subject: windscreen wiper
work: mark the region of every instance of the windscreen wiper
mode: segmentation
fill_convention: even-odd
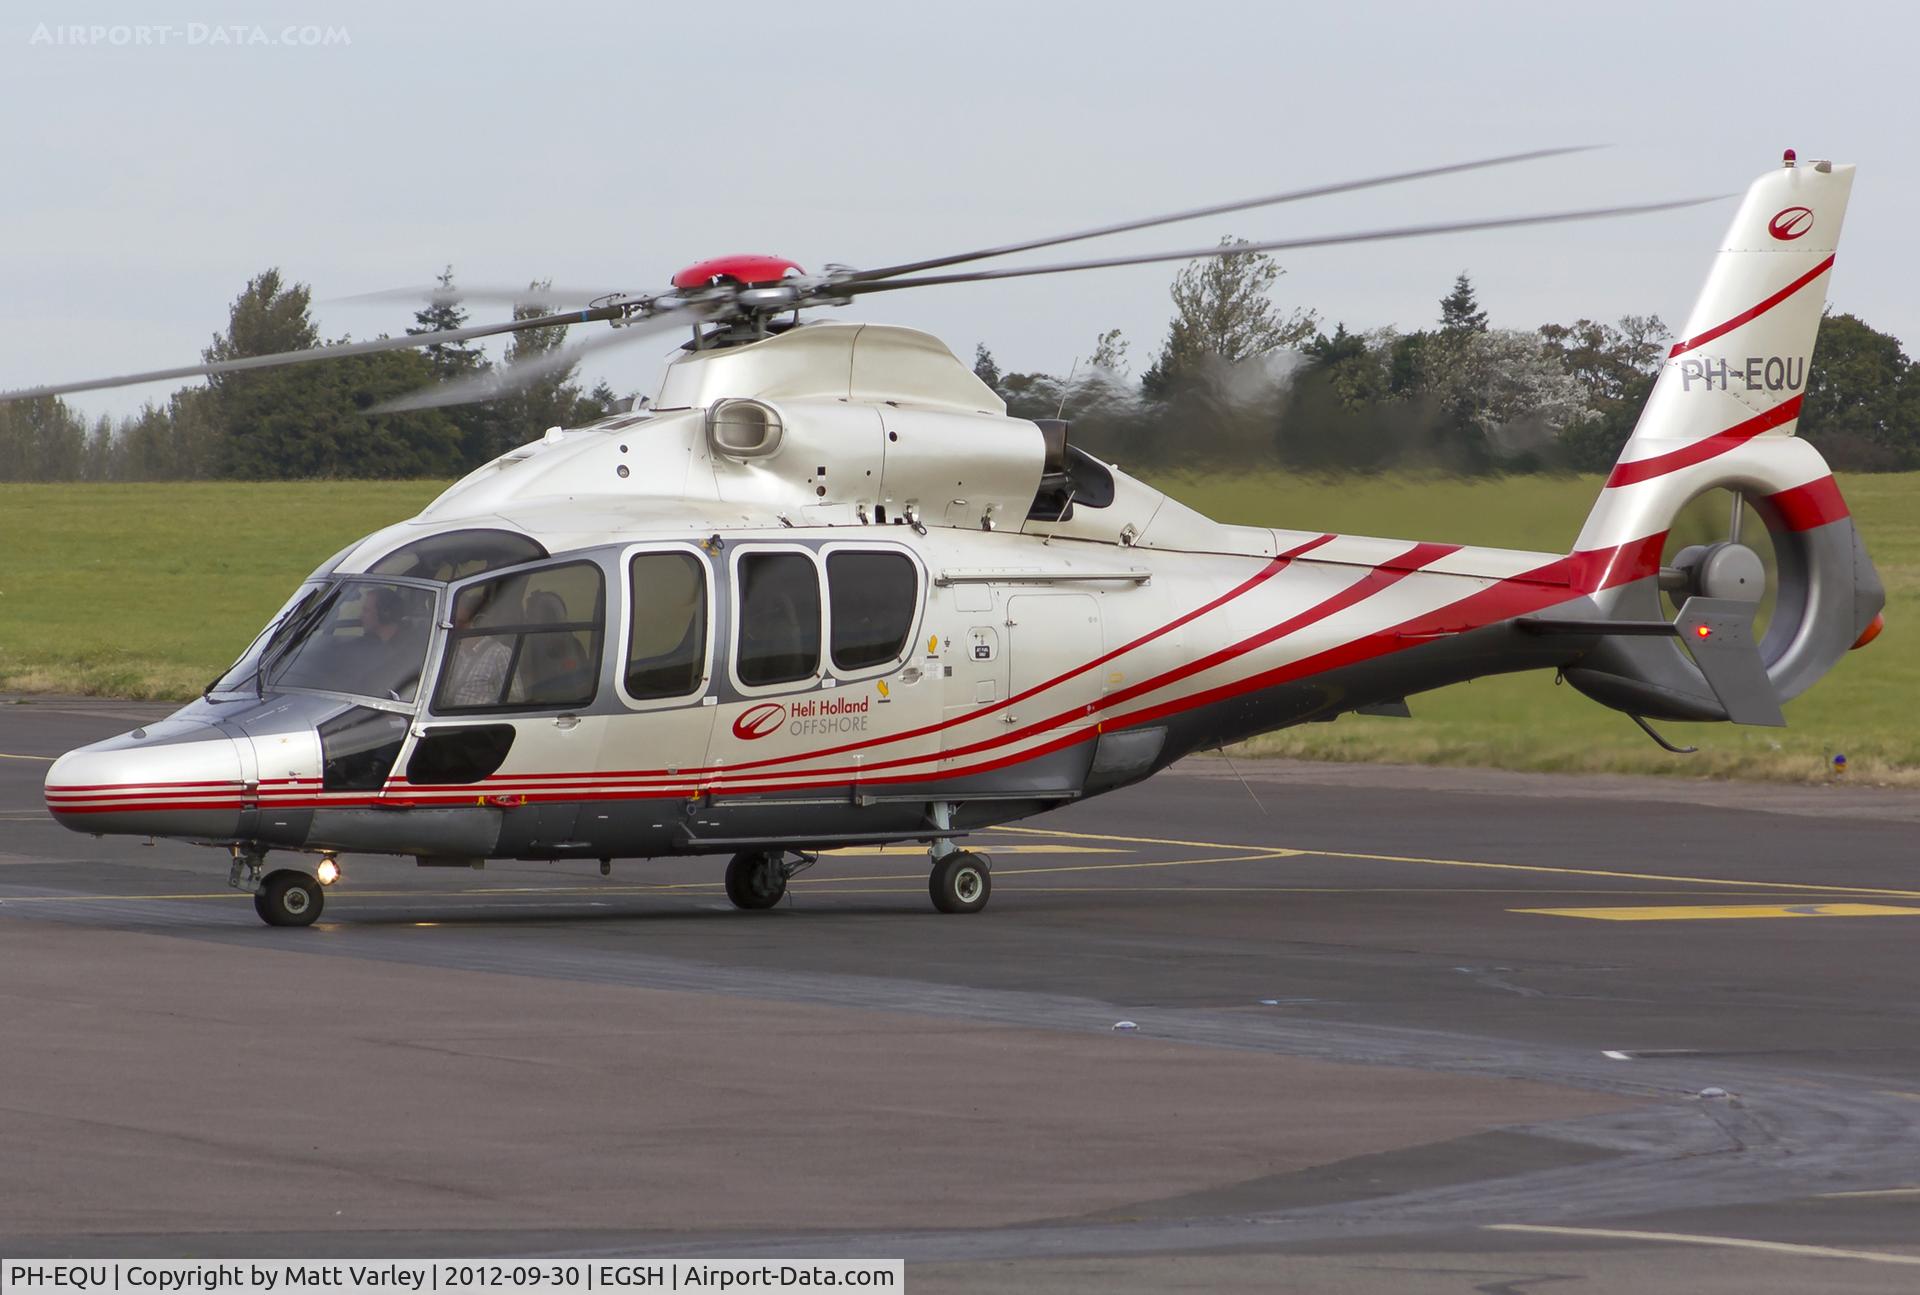
[[[254,669],[251,682],[257,699],[264,700],[264,676],[270,664],[275,663],[287,647],[299,641],[314,621],[331,606],[341,587],[337,585],[330,589],[314,590],[315,603],[303,613],[297,608],[286,617],[284,632],[276,635],[264,646]]]

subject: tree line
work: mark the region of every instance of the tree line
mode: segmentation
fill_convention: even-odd
[[[1262,253],[1236,252],[1188,265],[1172,282],[1173,318],[1156,355],[1137,380],[1130,375],[1127,339],[1109,329],[1067,376],[1002,371],[985,343],[975,351],[975,371],[1022,417],[1070,416],[1076,442],[1107,459],[1146,466],[1281,467],[1317,471],[1370,471],[1415,467],[1467,474],[1548,471],[1603,472],[1616,462],[1666,357],[1673,337],[1659,317],[1629,315],[1609,323],[1584,318],[1525,330],[1493,328],[1464,271],[1441,299],[1433,325],[1418,330],[1327,328],[1312,309],[1279,307],[1270,291],[1284,271]],[[1920,370],[1894,337],[1849,314],[1826,315],[1807,372],[1799,430],[1837,468],[1862,471],[1920,470]]]
[[[617,408],[618,396],[603,383],[583,393],[569,368],[488,403],[390,413],[371,413],[376,405],[446,380],[491,372],[493,362],[473,343],[442,344],[210,377],[204,386],[184,388],[126,418],[87,420],[62,398],[48,397],[0,405],[0,481],[118,481],[198,479],[427,478],[459,475],[538,435],[545,427],[589,422]],[[228,325],[201,354],[208,363],[322,346],[310,312],[310,290],[270,269],[251,279],[230,307]],[[508,366],[560,346],[565,326],[512,333],[503,363]],[[465,310],[441,296],[415,315],[413,334],[463,327]],[[450,268],[438,278],[443,290],[454,286]],[[532,318],[541,311],[521,306],[513,317]]]
[[[1493,327],[1464,271],[1440,300],[1434,323],[1418,330],[1328,328],[1312,308],[1280,306],[1273,295],[1282,267],[1260,252],[1232,252],[1183,267],[1171,282],[1172,318],[1156,355],[1135,379],[1126,337],[1108,329],[1067,375],[1003,371],[984,342],[975,349],[974,370],[1021,417],[1070,417],[1076,442],[1106,459],[1142,466],[1279,466],[1310,471],[1374,471],[1405,467],[1464,473],[1605,470],[1616,461],[1673,341],[1659,317],[1628,315],[1610,323],[1584,319],[1525,330]],[[434,383],[488,373],[493,363],[475,344],[444,344],[213,378],[121,419],[87,420],[59,397],[0,405],[0,481],[447,477],[484,463],[553,425],[580,425],[625,405],[605,383],[583,393],[569,368],[491,403],[377,414],[374,406]],[[1920,375],[1896,338],[1847,313],[1825,316],[1807,373],[1800,431],[1839,469],[1866,471],[1920,470]],[[250,280],[230,308],[228,326],[203,353],[208,362],[320,346],[307,288],[270,269]],[[561,345],[565,327],[513,333],[503,364],[510,365]],[[460,328],[468,315],[444,295],[417,313],[411,334]],[[438,281],[453,289],[451,268]]]

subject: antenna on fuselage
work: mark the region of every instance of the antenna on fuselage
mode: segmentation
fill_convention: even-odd
[[[1232,759],[1227,753],[1223,745],[1217,748],[1218,753],[1228,765],[1262,815],[1266,816],[1267,812],[1259,799]]]
[[[1056,411],[1055,420],[1063,419],[1065,405],[1070,391],[1073,378],[1077,371],[1078,357],[1076,356],[1070,367],[1070,371],[1062,386],[1060,398]]]

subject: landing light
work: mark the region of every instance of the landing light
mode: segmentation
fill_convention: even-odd
[[[331,858],[327,858],[322,860],[315,870],[316,879],[324,886],[332,884],[339,879],[340,871],[336,861]]]

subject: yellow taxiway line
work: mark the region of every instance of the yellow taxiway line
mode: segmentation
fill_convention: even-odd
[[[1920,890],[1706,877],[1530,864],[1520,864],[1300,848],[1292,848],[1289,854],[1297,856],[1468,869],[1498,870],[1532,874],[1575,876],[1738,888],[1743,890],[1808,892],[1920,899]],[[1079,840],[1113,840],[1133,843],[1190,846],[1203,843],[1017,827],[1002,827],[994,830]],[[1284,847],[1213,844],[1207,848],[1241,851],[1280,850]]]
[[[992,870],[994,877],[1019,876],[1060,873],[1156,869],[1251,861],[1288,857],[1297,852],[1281,850],[1215,857],[1150,861],[1111,862],[1035,867],[1006,868],[995,866]],[[903,879],[897,874],[892,875],[796,878],[792,884],[814,886],[859,882],[898,881]]]
[[[1353,861],[1501,871],[1550,876],[1726,888],[1721,893],[1748,899],[1787,898],[1779,892],[1920,899],[1920,891],[1636,872],[1253,845],[1005,826],[992,829],[995,838],[1014,835],[1045,840],[1010,843],[1001,839],[980,842],[984,852],[1011,855],[1133,854],[1111,846],[1158,846],[1215,850],[1216,855],[1162,860],[1124,860],[996,868],[996,875],[1006,878],[1190,867],[1317,857]],[[1695,918],[1920,915],[1920,907],[1814,901],[1795,903],[1568,908],[1514,908],[1511,912],[1622,921],[1687,920]],[[603,896],[717,892],[718,880],[697,881],[477,887],[458,890],[349,890],[359,898],[499,897],[512,895]],[[1291,886],[1273,883],[1182,887],[1020,886],[1021,890],[1045,893],[1101,893],[1139,890],[1226,893],[1370,894],[1375,893],[1539,895],[1543,891],[1519,887]],[[922,885],[917,876],[863,874],[795,878],[794,887],[836,894],[905,893]],[[224,899],[245,897],[240,891],[203,894],[17,896],[0,905],[71,901],[135,901],[149,899]],[[1697,892],[1659,888],[1571,887],[1543,892],[1562,895],[1683,896]],[[922,857],[920,847],[896,846],[828,851],[822,857]],[[884,889],[859,891],[851,887],[877,885]]]
[[[1212,894],[1325,895],[1525,895],[1538,891],[1509,888],[1243,885],[1129,886],[1081,885],[1021,885],[1022,894]],[[459,889],[371,890],[349,885],[339,894],[356,899],[405,899],[426,901],[449,898],[553,896],[566,899],[630,897],[663,894],[721,893],[724,888],[720,881],[533,887],[487,887]],[[0,898],[0,916],[11,906],[71,902],[122,902],[248,899],[247,891],[225,890],[216,892],[159,892],[140,894],[105,894],[71,893]],[[857,878],[797,878],[789,884],[794,887],[865,883],[865,889],[835,889],[833,894],[912,894],[925,889],[918,877],[870,876]],[[1558,893],[1620,894],[1674,894],[1667,891],[1571,891]],[[1920,1100],[1919,1094],[1894,1093],[1899,1096]]]
[[[539,887],[489,887],[460,889],[370,890],[350,885],[340,892],[342,899],[403,899],[427,902],[448,898],[527,897],[552,896],[557,899],[620,898],[667,894],[720,894],[724,889],[719,881],[702,882]],[[1270,885],[1113,886],[1089,885],[1021,885],[1020,894],[1087,894],[1404,895],[1514,895],[1539,893],[1509,888],[1410,887],[1325,887]],[[216,892],[186,892],[131,894],[70,893],[0,898],[0,917],[11,907],[46,903],[223,900],[250,898],[246,892],[227,890]],[[858,878],[796,878],[790,886],[811,889],[824,885],[846,885],[827,894],[913,894],[925,890],[919,878],[872,876]],[[1564,892],[1560,893],[1655,894],[1673,892]],[[1919,1100],[1920,1094],[1892,1094]]]
[[[34,755],[0,753],[0,759],[8,759],[52,763],[59,757],[45,757]]]
[[[1160,838],[1126,836],[1000,825],[991,830],[998,832],[1071,839],[1107,841],[1123,843],[1158,845],[1238,851],[1254,851],[1278,848],[1278,847]]]
[[[1881,1198],[1920,1197],[1920,1187],[1904,1187],[1900,1188],[1819,1193],[1817,1199],[1858,1199]]]
[[[995,844],[989,850],[993,855],[1008,854],[1113,854],[1130,852],[1093,846],[1079,846],[1059,844]],[[874,847],[852,846],[818,852],[822,858],[887,857],[927,857],[927,848],[919,845],[891,845]]]
[[[1486,1226],[1486,1230],[1583,1238],[1644,1241],[1756,1250],[1770,1253],[1828,1259],[1846,1259],[1900,1265],[1920,1266],[1920,1255],[1858,1250],[1721,1236],[1632,1230],[1546,1225],[1498,1224]]]
[[[1858,903],[1805,903],[1801,904],[1668,906],[1663,907],[1517,908],[1508,912],[1608,921],[1643,922],[1829,917],[1920,916],[1920,908]]]

